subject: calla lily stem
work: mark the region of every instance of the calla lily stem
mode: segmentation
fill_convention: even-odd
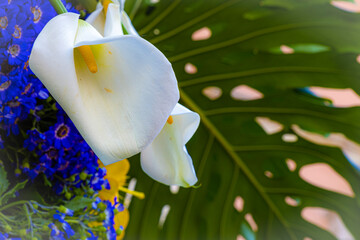
[[[67,10],[61,1],[62,0],[49,0],[49,2],[50,2],[57,13],[58,14],[66,13],[68,12]]]
[[[88,12],[92,12],[96,9],[97,1],[95,0],[78,0],[78,1],[87,11]]]

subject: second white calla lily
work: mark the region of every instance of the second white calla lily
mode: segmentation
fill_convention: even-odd
[[[131,156],[138,153],[151,143],[161,130],[179,98],[176,78],[170,63],[160,51],[144,39],[135,36],[113,35],[105,38],[91,25],[79,19],[79,15],[71,13],[66,13],[57,16],[50,21],[39,35],[34,44],[29,63],[31,68],[66,112],[89,145],[105,165]],[[85,53],[80,52],[81,45],[88,49]],[[118,29],[110,29],[110,31],[121,31]]]
[[[192,160],[186,149],[185,145],[194,134],[198,127],[201,119],[197,113],[193,112],[178,103],[172,112],[169,119],[158,136],[156,137],[154,141],[141,152],[141,165],[143,170],[152,178],[162,183],[169,185],[176,185],[184,187],[188,187],[192,186],[197,182],[197,178],[195,172]]]

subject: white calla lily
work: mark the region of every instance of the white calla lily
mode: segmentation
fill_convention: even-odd
[[[177,185],[185,187],[193,186],[197,181],[197,179],[191,157],[188,153],[185,145],[193,135],[198,127],[201,119],[197,113],[193,112],[178,103],[172,112],[171,116],[155,140],[141,152],[141,165],[143,170],[152,178],[162,183],[169,185]]]
[[[110,3],[106,8],[106,12],[105,10],[101,3],[99,2],[95,11],[90,14],[86,20],[89,23],[102,35],[106,37],[106,36],[110,36],[123,35],[122,27],[121,22],[122,19],[120,13],[120,5],[116,3]]]
[[[104,36],[108,36],[121,35],[123,34],[121,25],[123,25],[129,35],[139,36],[137,32],[133,26],[130,19],[127,14],[123,9],[124,1],[119,5],[116,1],[107,5],[106,15],[104,9],[104,8],[100,2],[99,2],[95,11],[90,14],[86,20],[89,23],[95,28]],[[119,29],[119,31],[113,31],[110,29]]]
[[[193,135],[198,127],[200,118],[198,114],[189,110],[178,103],[172,112],[170,117],[159,134],[152,143],[145,148],[141,153],[141,165],[143,170],[152,178],[162,183],[169,185],[176,185],[184,187],[188,187],[192,186],[197,182],[197,178],[195,172],[191,157],[188,153],[185,145]],[[110,31],[105,29],[117,29],[122,23],[128,34],[139,36],[125,11],[119,9],[119,4],[108,4],[106,18],[105,17],[103,6],[99,3],[96,10],[90,15],[86,21],[92,24],[100,32],[106,36],[119,34],[114,31]]]
[[[86,141],[105,165],[127,158],[142,151],[158,135],[179,98],[176,78],[171,65],[163,54],[146,40],[135,36],[121,35],[120,29],[115,26],[104,31],[109,33],[110,37],[104,37],[91,25],[79,19],[79,15],[72,13],[64,13],[50,20],[36,40],[33,47],[29,63],[31,68],[66,112]]]

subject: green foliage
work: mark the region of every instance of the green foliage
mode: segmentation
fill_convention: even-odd
[[[172,194],[167,187],[153,181],[139,170],[138,159],[133,159],[130,175],[137,178],[137,190],[146,193],[146,200],[133,202],[130,209],[131,219],[125,236],[130,239],[235,239],[239,233],[247,239],[303,239],[307,237],[314,239],[336,239],[332,234],[304,220],[300,212],[307,206],[327,208],[338,213],[355,239],[360,239],[360,230],[358,226],[360,219],[360,174],[351,165],[339,149],[314,144],[298,136],[295,131],[296,126],[319,133],[340,132],[353,141],[360,142],[360,108],[335,108],[325,99],[316,98],[306,93],[303,89],[310,86],[334,88],[352,88],[360,94],[359,66],[355,59],[360,51],[360,16],[339,10],[324,0],[298,1],[266,0],[262,1],[220,0],[161,0],[157,3],[139,0],[127,1],[126,8],[140,34],[158,47],[171,60],[178,79],[182,103],[200,114],[202,123],[198,131],[186,147],[192,156],[201,187],[197,189],[181,189],[178,194]],[[304,181],[298,175],[302,167],[314,163],[326,163],[349,182],[355,195],[351,197],[319,188]],[[231,95],[232,90],[238,85],[246,85],[259,91],[265,96],[261,99],[248,101],[235,100]],[[266,117],[283,124],[283,130],[269,136],[255,121],[255,117]],[[222,94],[217,100],[211,100],[203,94],[203,90],[210,85],[222,89]],[[192,33],[206,26],[211,32],[211,38],[197,41],[192,41]],[[163,227],[158,225],[161,209],[166,204],[170,205],[170,212]],[[237,195],[244,200],[244,208],[239,212],[234,208],[233,203]],[[188,62],[197,68],[197,73],[189,74],[183,69]],[[259,228],[253,230],[246,219],[250,213]],[[286,142],[281,139],[286,133],[299,139],[294,142]],[[286,164],[286,159],[293,159],[297,166],[292,172]],[[292,54],[283,54],[280,50],[283,45],[292,48]],[[285,201],[286,196],[297,202],[297,206],[288,205]],[[265,172],[270,172],[271,176],[266,176]]]
[[[74,211],[76,211],[84,209],[95,200],[91,199],[93,198],[88,198],[81,196],[76,196],[70,201],[66,204],[65,203],[65,207],[66,207]]]
[[[9,186],[9,183],[7,179],[7,174],[4,168],[0,164],[0,196],[2,196],[2,194],[6,191]]]
[[[27,182],[27,180],[19,183],[18,183],[12,188],[0,196],[0,206],[7,203],[11,198],[15,198],[16,196],[16,192],[24,188]]]

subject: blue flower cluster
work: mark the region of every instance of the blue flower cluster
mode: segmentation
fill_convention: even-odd
[[[109,201],[102,201],[98,197],[92,204],[92,209],[95,211],[99,211],[99,214],[97,220],[98,222],[102,222],[102,224],[101,228],[106,230],[107,231],[103,231],[106,239],[116,239],[117,236],[120,235],[123,228],[121,225],[119,229],[114,229],[115,221],[115,215],[119,212],[123,211],[124,210],[124,206],[120,203],[115,200],[114,204]],[[90,233],[94,237],[95,237],[92,233],[91,231]]]
[[[0,32],[1,36],[0,49],[0,120],[7,135],[14,134],[19,134],[19,129],[18,125],[19,121],[26,119],[31,111],[36,109],[41,106],[36,106],[36,98],[45,99],[49,96],[48,92],[30,70],[28,65],[28,61],[33,42],[43,27],[56,13],[48,1],[32,0],[28,1],[16,0],[1,1],[0,6]]]
[[[8,169],[15,169],[13,173],[21,179],[28,178],[31,184],[41,182],[40,186],[47,185],[58,195],[63,197],[70,202],[75,199],[84,197],[92,199],[92,205],[74,212],[68,209],[54,213],[56,207],[50,207],[42,206],[42,211],[32,208],[33,219],[38,215],[44,216],[48,211],[51,219],[47,229],[32,227],[34,228],[10,231],[0,234],[0,239],[21,239],[10,237],[24,236],[30,232],[40,237],[45,231],[51,239],[74,239],[84,235],[88,240],[99,239],[115,239],[121,232],[122,228],[114,229],[115,214],[123,210],[123,205],[118,202],[103,201],[96,196],[97,192],[105,188],[110,189],[110,185],[105,178],[106,169],[99,166],[98,159],[79,133],[67,115],[49,94],[47,90],[29,68],[29,57],[33,43],[40,32],[48,21],[57,15],[48,0],[5,0],[0,2],[0,151],[4,151],[7,158],[0,160],[1,165],[3,160]],[[68,11],[77,12],[71,5],[62,0]],[[86,229],[85,233],[80,233],[73,227],[77,224],[81,225],[81,229]],[[87,224],[95,221],[98,225],[90,228]],[[55,202],[59,202],[59,198],[55,196]],[[0,223],[0,233],[3,228]]]
[[[92,213],[93,221],[88,225],[93,225],[92,227],[86,226],[81,230],[87,235],[87,240],[91,240],[104,239],[116,239],[123,229],[121,225],[117,230],[114,228],[115,224],[115,215],[124,210],[124,206],[118,202],[111,203],[110,201],[103,201],[99,198],[96,198],[87,211]],[[53,220],[48,226],[51,232],[50,231],[51,240],[61,240],[70,239],[71,237],[76,235],[76,233],[71,226],[68,221],[69,217],[74,216],[74,212],[62,206],[56,212],[53,216]],[[71,219],[74,221],[79,221],[75,219]]]
[[[66,115],[64,111],[58,105],[56,107],[60,109],[57,114],[57,122],[46,131],[42,133],[36,128],[28,131],[26,135],[30,136],[24,141],[24,147],[36,154],[37,161],[25,162],[21,167],[23,172],[28,173],[32,180],[41,173],[45,174],[48,180],[52,182],[55,190],[57,194],[65,194],[66,198],[71,198],[74,193],[78,192],[85,184],[96,191],[109,186],[108,181],[104,179],[106,173],[105,169],[99,167],[96,156],[81,136],[71,121]]]
[[[68,239],[75,234],[74,230],[72,229],[70,225],[65,219],[65,218],[67,215],[71,216],[74,214],[72,213],[66,214],[58,211],[57,213],[53,215],[53,219],[54,219],[56,223],[51,223],[47,226],[51,229],[51,235],[52,239],[56,239],[63,240]],[[60,225],[61,227],[57,226]],[[58,225],[55,224],[58,223]]]
[[[0,148],[7,148],[7,143],[11,137],[20,135],[25,136],[23,147],[33,153],[26,153],[19,157],[16,152],[15,171],[16,175],[26,174],[32,179],[43,173],[46,177],[46,181],[52,185],[57,194],[64,194],[69,199],[85,185],[96,191],[100,190],[104,187],[109,187],[108,180],[104,180],[105,170],[99,167],[96,156],[83,139],[60,106],[56,105],[47,90],[29,68],[28,61],[32,46],[37,36],[48,21],[57,15],[54,9],[48,0],[9,0],[0,2],[0,117]],[[77,12],[71,5],[62,0],[68,11]],[[29,122],[25,128],[21,125],[25,120]],[[13,147],[19,150],[19,145]]]

